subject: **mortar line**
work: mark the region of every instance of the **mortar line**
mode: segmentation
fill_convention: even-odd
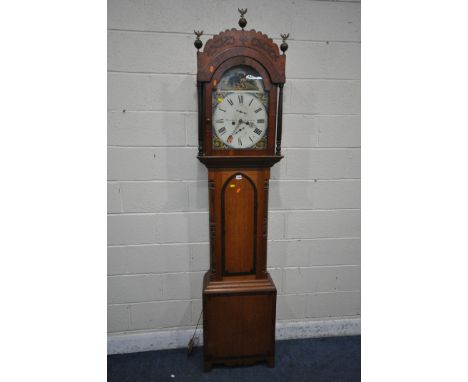
[[[192,245],[205,244],[209,244],[209,242],[205,241],[201,241],[203,242],[179,242],[159,243],[144,243],[124,244],[107,244],[108,249],[109,248],[130,247],[132,247],[156,246],[183,245]]]
[[[273,239],[268,239],[268,243],[285,242],[291,243],[294,242],[298,242],[319,241],[328,240],[332,241],[337,240],[361,240],[361,236],[350,236],[348,237],[329,237],[307,238],[295,238]],[[188,245],[186,246],[195,245],[209,245],[209,241],[205,241],[201,242],[182,242],[160,243],[144,243],[136,244],[138,243],[126,244],[108,244],[107,246],[108,248],[133,247],[158,246],[183,245]]]
[[[118,215],[123,216],[133,215],[137,216],[152,215],[187,214],[205,214],[209,211],[206,209],[201,210],[191,211],[166,211],[144,212],[109,212],[106,214],[114,216]],[[309,209],[305,208],[291,209],[274,209],[270,207],[268,212],[308,212],[313,211],[313,212],[336,211],[358,211],[362,209],[357,207],[341,208],[327,208]]]
[[[112,32],[118,32],[139,33],[162,34],[170,34],[195,38],[193,33],[189,32],[169,31],[160,31],[144,29],[135,29],[111,28],[107,28],[107,31]],[[294,38],[292,35],[287,41],[292,41],[312,43],[327,43],[331,44],[336,43],[357,44],[361,44],[361,40],[344,40],[322,39],[313,40],[309,39],[302,39]],[[202,36],[212,38],[215,34],[210,33],[204,33]],[[282,42],[281,38],[278,38],[269,36],[273,41]],[[265,34],[266,32],[261,31]],[[206,40],[203,41],[206,43]],[[258,31],[257,29],[254,30]]]
[[[123,273],[118,273],[108,274],[107,277],[122,277],[145,276],[161,276],[165,275],[188,274],[194,274],[205,273],[209,270],[209,266],[205,269],[199,270],[183,271],[179,271],[175,272],[173,271],[165,272],[167,271],[155,272],[145,272]],[[298,266],[272,267],[267,267],[267,271],[270,270],[281,270],[279,271],[287,270],[296,269],[300,268],[301,270],[305,269],[326,268],[340,268],[361,267],[361,264],[316,264],[318,265]],[[284,272],[281,272],[282,276],[282,281],[284,282],[283,276]]]
[[[174,183],[203,182],[207,182],[207,179],[184,180],[179,180],[151,179],[149,180],[109,180],[106,182],[110,184],[123,183]],[[328,182],[335,181],[350,181],[361,180],[361,178],[355,178],[352,177],[348,178],[318,178],[306,179],[302,178],[294,179],[270,179],[270,181],[277,182],[296,182],[300,181],[309,182],[324,181]]]
[[[194,298],[192,299],[178,299],[156,300],[140,301],[120,303],[108,303],[107,305],[108,307],[113,306],[131,305],[148,304],[158,303],[177,302],[185,302],[189,303],[200,300],[200,298]],[[333,293],[359,292],[362,290],[354,289],[339,289],[341,290],[325,291],[318,291],[314,293],[295,293],[297,294],[291,293],[287,294],[279,293],[278,296],[305,295],[325,294],[326,293],[332,294]],[[200,292],[201,295],[201,289]]]
[[[154,272],[138,273],[118,274],[108,274],[107,277],[128,277],[137,276],[154,275],[158,275],[160,276],[165,275],[169,275],[188,274],[186,275],[204,273],[209,270],[208,268],[206,269],[195,271],[180,271],[174,272],[176,271],[162,272]]]
[[[360,241],[360,236],[342,236],[330,237],[324,236],[326,237],[306,238],[296,238],[298,237],[270,239],[269,238],[268,242],[296,242],[300,241],[321,240],[350,240],[355,239],[353,240],[359,239]],[[120,243],[116,244],[107,244],[108,248],[120,247],[141,246],[163,245],[170,244],[176,245],[177,244],[182,245],[182,244],[186,245],[197,244],[208,244],[208,242],[186,242],[158,243],[130,243],[124,244]]]
[[[126,109],[124,105],[121,109],[107,109],[107,113],[123,113],[123,110],[125,110],[125,113],[178,113],[195,114],[198,112],[195,110],[166,110],[144,109],[136,109],[132,110]],[[327,114],[313,113],[285,112],[282,116],[293,115],[307,116],[320,117],[334,117],[355,116],[360,117],[361,114],[352,113],[336,114]]]
[[[162,148],[175,149],[173,148],[182,149],[188,149],[192,150],[197,149],[197,146],[170,146],[164,145],[166,146],[143,145],[108,145],[107,148],[127,148],[131,149],[140,148]],[[324,147],[317,147],[313,146],[311,147],[282,147],[282,149],[293,150],[324,150],[331,149],[335,150],[358,149],[362,148],[359,146],[350,146],[334,147],[330,146]]]
[[[154,334],[162,332],[172,331],[177,330],[184,330],[191,331],[195,328],[196,324],[194,323],[189,326],[183,325],[177,326],[173,326],[154,328],[132,329],[125,330],[111,331],[107,332],[109,337],[115,337],[123,335],[140,334]],[[325,316],[317,317],[307,316],[301,318],[287,319],[277,319],[276,322],[279,323],[290,323],[313,322],[332,321],[339,320],[343,318],[346,319],[354,318],[360,320],[362,315],[358,314],[351,314],[349,315]],[[115,305],[128,305],[126,304],[112,304]],[[200,328],[199,331],[202,332],[204,328]]]
[[[108,69],[107,73],[136,74],[134,75],[145,75],[168,76],[185,76],[194,77],[198,74],[194,73],[188,73],[166,72],[142,71],[134,71],[124,70]],[[326,81],[361,81],[361,78],[352,78],[330,77],[296,77],[288,76],[288,80],[303,80]]]
[[[135,182],[133,183],[142,182],[185,182],[190,181],[185,179],[170,179],[172,180],[148,178],[150,179],[109,179],[106,181],[110,183],[121,182]],[[269,180],[278,181],[290,181],[313,180],[321,181],[344,180],[354,180],[361,179],[360,177],[338,178],[323,178],[317,177],[315,178],[311,177],[307,179],[301,178],[296,178],[280,179],[273,177]],[[193,181],[201,181],[200,179]]]
[[[176,148],[181,148],[196,149],[199,147],[196,145],[174,146],[168,145],[160,145],[162,146],[156,145],[149,146],[137,145],[117,145],[108,145],[107,148],[158,148],[156,149],[165,148],[171,149]],[[288,150],[299,149],[361,149],[363,146],[304,146],[300,147],[294,146],[296,147],[290,146],[282,146],[282,149]]]

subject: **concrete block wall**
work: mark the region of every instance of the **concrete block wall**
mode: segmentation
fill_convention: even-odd
[[[267,0],[243,0],[239,2],[223,0],[173,1],[113,0],[108,3],[108,329],[110,335],[194,327],[200,314],[202,277],[209,265],[207,170],[197,161],[196,90],[196,51],[193,45],[193,29],[204,29],[203,42],[220,31],[237,26],[238,7],[247,7],[247,29],[261,30],[280,43],[279,33],[290,33],[285,91],[283,147],[285,158],[271,170],[268,265],[278,289],[277,318],[280,322],[335,319],[360,316],[360,3],[355,1]]]

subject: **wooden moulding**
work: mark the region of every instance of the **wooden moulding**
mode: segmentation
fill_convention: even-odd
[[[214,281],[210,280],[210,274],[208,271],[205,275],[203,292],[204,294],[221,293],[229,294],[230,293],[243,293],[241,292],[249,293],[253,290],[260,292],[276,292],[276,288],[271,277],[269,273],[267,273],[267,278],[263,279],[244,279],[242,280],[234,279],[231,281],[225,279],[221,281]]]
[[[275,155],[271,156],[198,156],[198,159],[209,168],[237,168],[241,167],[248,168],[253,168],[270,167],[272,166],[284,157],[281,155]]]

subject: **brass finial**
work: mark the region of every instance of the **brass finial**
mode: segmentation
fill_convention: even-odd
[[[287,45],[286,41],[289,37],[289,33],[287,34],[280,34],[280,35],[282,39],[282,44],[280,46],[281,51],[282,51],[284,55],[285,53],[288,48],[288,43]]]
[[[247,8],[244,9],[238,8],[238,10],[240,14],[240,18],[238,23],[240,27],[241,27],[243,31],[246,25],[247,25],[247,21],[244,17],[244,16],[247,12]]]
[[[203,31],[195,31],[194,29],[194,33],[197,37],[194,43],[194,47],[195,46],[197,50],[200,50],[203,45],[203,43],[200,39],[200,35],[201,36],[203,35]]]

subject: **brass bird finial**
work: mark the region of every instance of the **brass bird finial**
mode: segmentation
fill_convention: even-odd
[[[238,8],[238,10],[240,14],[240,18],[238,23],[240,27],[241,27],[243,31],[245,29],[243,28],[247,25],[247,21],[244,17],[244,16],[247,12],[247,8],[243,9],[242,8]]]
[[[287,45],[286,41],[289,37],[289,33],[285,34],[280,34],[280,35],[282,39],[282,44],[280,46],[281,51],[282,51],[284,55],[285,53],[288,48],[288,43]]]
[[[200,35],[201,37],[203,34],[203,30],[201,31],[195,31],[194,29],[194,34],[197,36],[195,42],[194,41],[194,46],[195,46],[197,50],[201,49],[202,45],[203,47],[203,43],[200,39]]]

